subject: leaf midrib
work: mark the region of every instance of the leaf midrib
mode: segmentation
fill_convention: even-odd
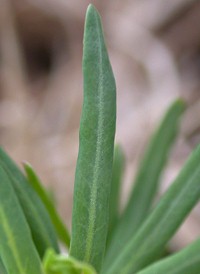
[[[99,28],[97,28],[98,34],[99,56],[99,70],[100,70],[98,82],[99,83],[98,88],[97,94],[99,94],[99,107],[97,123],[97,135],[96,150],[94,164],[94,169],[92,182],[92,188],[90,200],[89,213],[88,232],[86,238],[86,248],[84,260],[86,261],[90,261],[91,254],[94,235],[94,231],[96,218],[96,205],[97,191],[98,189],[97,184],[97,180],[99,172],[100,155],[102,139],[103,119],[103,113],[102,108],[103,110],[102,97],[103,90],[102,79],[103,79],[102,74],[103,70],[102,69],[102,49],[100,36],[100,32]],[[95,19],[98,26],[99,24],[98,19],[96,14],[95,13]]]
[[[4,212],[0,206],[0,214],[2,222],[2,227],[8,240],[8,244],[10,247],[12,252],[11,252],[15,261],[15,262],[20,274],[26,274],[26,272],[23,267],[22,263],[17,250],[19,250],[18,249],[14,240],[15,237],[14,236],[11,229],[10,230],[11,225],[9,225],[9,223]]]

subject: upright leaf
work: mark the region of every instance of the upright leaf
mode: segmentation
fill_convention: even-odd
[[[7,272],[5,268],[1,259],[0,257],[0,273],[3,274],[7,274]]]
[[[119,219],[120,195],[122,177],[124,169],[124,157],[123,152],[120,146],[116,144],[114,151],[113,171],[112,175],[111,192],[110,196],[109,215],[109,227],[107,241],[108,245],[110,241],[114,230],[116,225],[117,224]]]
[[[11,182],[12,178],[9,178],[7,174],[4,169],[0,166],[0,231],[0,253],[2,261],[8,273],[21,274],[42,274],[42,269],[40,261],[39,256],[33,242],[30,231],[22,210],[20,206],[17,198],[12,187]]]
[[[47,211],[37,195],[28,182],[24,175],[21,171],[7,154],[0,147],[0,165],[4,167],[7,172],[12,178],[11,182],[19,201],[27,221],[30,227],[33,239],[39,253],[42,258],[46,249],[50,247],[54,248],[58,253],[58,247],[56,234]]]
[[[180,117],[184,109],[185,105],[180,99],[177,100],[171,105],[164,118],[151,140],[142,161],[133,186],[133,190],[130,196],[129,200],[112,238],[106,257],[105,265],[109,265],[114,260],[121,248],[125,246],[136,232],[139,227],[148,214],[151,208],[153,200],[157,191],[159,180],[168,158],[169,153],[176,136],[177,136]]]
[[[111,264],[103,267],[102,274],[133,274],[145,267],[157,259],[168,241],[174,234],[188,214],[199,200],[200,194],[200,145],[193,153],[176,179],[161,199],[158,204],[143,224],[139,230],[119,253]]]
[[[153,274],[157,273],[172,274],[199,274],[200,266],[200,239],[198,239],[187,247],[177,253],[155,263],[151,265],[143,270],[138,272],[137,274]]]
[[[27,175],[27,178],[29,182],[38,195],[45,206],[48,212],[52,222],[53,223],[58,236],[61,241],[68,247],[69,247],[70,242],[70,238],[69,233],[60,216],[59,215],[48,194],[45,190],[39,178],[29,163],[24,163],[24,167]]]
[[[94,266],[97,271],[100,269],[105,249],[108,226],[109,204],[109,199],[111,184],[113,153],[115,129],[116,111],[116,98],[115,83],[106,48],[102,31],[102,28],[99,14],[91,4],[87,9],[84,38],[83,65],[84,87],[84,99],[80,130],[80,141],[79,152],[76,170],[74,194],[73,214],[72,223],[72,234],[70,251],[70,255],[78,259],[89,263]]]

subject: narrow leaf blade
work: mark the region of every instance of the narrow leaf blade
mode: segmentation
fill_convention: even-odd
[[[98,271],[100,269],[105,249],[108,226],[109,204],[109,199],[111,184],[113,153],[115,129],[116,111],[116,98],[115,83],[107,52],[103,36],[100,18],[99,14],[91,4],[87,9],[84,37],[83,68],[84,82],[84,99],[80,130],[80,141],[75,180],[74,197],[72,225],[72,235],[70,251],[71,256],[83,261],[90,263]]]
[[[70,243],[70,237],[69,232],[66,227],[56,209],[48,195],[43,186],[39,178],[36,173],[33,169],[31,165],[27,163],[24,163],[24,167],[27,177],[28,181],[36,192],[45,206],[48,212],[52,222],[53,223],[58,236],[61,241],[68,247],[69,247]]]
[[[0,163],[4,168],[10,176],[12,178],[11,182],[19,201],[27,221],[31,230],[32,235],[34,242],[41,257],[43,257],[46,249],[50,247],[54,248],[57,252],[59,251],[56,234],[47,211],[37,195],[28,182],[24,175],[21,171],[12,160],[5,152],[1,147],[0,150]]]
[[[108,245],[110,241],[114,230],[119,220],[120,199],[120,194],[122,179],[123,174],[124,170],[124,160],[125,158],[122,149],[119,145],[116,145],[114,151],[113,169],[111,187],[110,202],[109,209],[110,207],[109,214],[109,227],[108,232],[107,243]]]
[[[157,259],[168,241],[174,234],[178,228],[195,205],[199,201],[200,193],[200,145],[192,154],[186,163],[184,167],[174,182],[169,188],[168,190],[161,199],[158,204],[146,220],[135,236],[133,235],[128,244],[124,247],[111,265],[103,269],[102,273],[111,274],[132,274],[137,272]]]
[[[31,237],[30,231],[22,210],[20,206],[11,184],[11,180],[8,176],[4,169],[0,165],[0,224],[0,252],[2,261],[8,273],[23,274],[28,274],[26,273],[34,274],[38,273],[42,274],[42,269],[39,257]]]
[[[160,176],[166,164],[171,147],[174,142],[178,132],[180,118],[185,108],[184,102],[178,99],[171,105],[154,135],[152,137],[145,153],[144,157],[141,162],[140,167],[133,186],[133,190],[130,196],[128,203],[116,228],[106,256],[105,264],[107,265],[114,260],[121,248],[128,243],[133,234],[135,233],[148,214],[150,209],[151,209],[152,203],[158,188]]]
[[[151,265],[143,270],[138,272],[137,274],[153,274],[157,273],[172,274],[199,274],[200,266],[200,238],[193,243],[179,252],[173,255],[169,256],[169,257]]]

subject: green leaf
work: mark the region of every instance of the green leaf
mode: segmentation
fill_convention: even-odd
[[[116,144],[114,151],[113,171],[112,176],[111,191],[110,198],[110,202],[109,209],[110,207],[109,214],[109,227],[107,240],[107,244],[109,244],[111,238],[115,227],[119,220],[120,194],[122,179],[123,174],[124,170],[124,155],[122,150],[120,146]]]
[[[161,199],[158,204],[143,224],[137,233],[130,240],[128,244],[123,248],[110,266],[104,267],[102,273],[107,274],[131,274],[135,273],[151,263],[152,262],[159,257],[166,244],[173,235],[195,205],[199,201],[200,193],[200,145],[193,153],[176,179]]]
[[[170,256],[169,257],[151,265],[143,270],[137,273],[138,274],[153,274],[157,273],[172,274],[199,274],[200,268],[200,238],[193,243],[179,252],[174,255]]]
[[[32,235],[34,242],[41,257],[43,257],[45,250],[49,247],[53,247],[57,252],[59,251],[57,242],[56,233],[50,219],[49,215],[44,206],[37,195],[28,182],[25,176],[8,155],[4,152],[2,148],[0,148],[0,165],[3,166],[12,179],[11,182],[19,201],[27,221],[31,230]]]
[[[24,163],[25,173],[26,171],[27,178],[29,182],[38,195],[45,206],[48,212],[55,229],[60,240],[68,247],[69,247],[70,243],[70,238],[69,233],[66,227],[58,213],[56,209],[44,188],[39,178],[36,173],[33,169],[30,164],[26,163]]]
[[[97,271],[100,269],[105,249],[108,228],[109,200],[111,185],[113,154],[115,129],[116,115],[116,93],[115,82],[107,53],[102,31],[101,21],[98,13],[91,4],[87,9],[84,38],[83,65],[84,87],[84,99],[80,129],[80,139],[79,152],[76,170],[74,194],[73,214],[72,223],[72,234],[70,251],[70,255],[78,259],[89,263],[94,266]]]
[[[77,261],[77,260],[67,255],[60,255],[62,254],[57,255],[52,249],[48,249],[46,253],[43,261],[44,271],[45,269],[45,274],[96,274],[96,272],[93,267],[85,263]]]
[[[0,273],[3,274],[7,274],[7,272],[5,268],[1,259],[0,257]]]
[[[30,231],[22,210],[20,206],[17,198],[12,187],[11,180],[12,180],[0,165],[0,230],[0,253],[3,264],[9,274],[13,273],[16,274],[38,274],[42,274],[42,267],[40,261],[39,256],[33,242]]]
[[[141,162],[140,166],[129,201],[115,230],[107,254],[106,253],[105,265],[109,265],[115,258],[120,250],[129,242],[130,238],[134,235],[141,224],[144,221],[150,210],[158,187],[160,176],[166,164],[171,147],[177,135],[180,117],[186,105],[180,100],[177,100],[171,105],[157,130],[151,139],[144,156]]]

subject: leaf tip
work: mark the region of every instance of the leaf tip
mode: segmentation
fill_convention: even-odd
[[[96,8],[93,4],[89,4],[89,5],[86,12],[86,21],[88,21],[88,19],[93,18],[97,16],[97,17],[101,17],[100,16],[97,9]]]
[[[97,12],[97,11],[94,5],[90,3],[88,6],[87,11],[87,13],[92,12]]]
[[[181,98],[177,98],[174,102],[173,106],[178,107],[182,110],[182,113],[185,109],[187,104],[186,104],[185,100]]]

